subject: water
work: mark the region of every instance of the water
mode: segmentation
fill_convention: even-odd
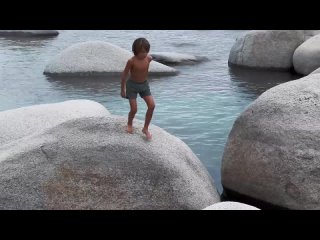
[[[255,99],[266,90],[278,84],[297,78],[289,73],[252,71],[240,69],[230,69],[227,64],[229,52],[236,38],[245,31],[240,30],[188,31],[181,30],[177,31],[127,31],[123,30],[115,31],[74,31],[60,31],[60,36],[53,38],[0,38],[0,111],[36,104],[51,103],[74,99],[91,99],[104,105],[112,114],[121,115],[127,115],[129,109],[128,102],[120,97],[120,80],[112,78],[78,79],[52,78],[43,75],[43,70],[51,58],[70,45],[80,42],[92,40],[100,40],[109,42],[129,50],[134,39],[138,37],[145,37],[151,42],[151,51],[169,51],[194,54],[207,57],[210,61],[195,65],[180,66],[176,67],[181,73],[177,76],[150,79],[151,90],[156,102],[156,108],[152,122],[181,139],[190,147],[206,167],[214,179],[219,192],[223,192],[220,181],[220,167],[225,143],[232,126],[238,115]],[[138,109],[137,118],[143,121],[146,107],[142,99],[138,98]]]

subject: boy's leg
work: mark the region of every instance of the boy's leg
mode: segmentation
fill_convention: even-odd
[[[130,107],[130,111],[128,115],[128,121],[127,132],[129,133],[133,133],[133,129],[132,124],[133,126],[133,120],[137,111],[137,102],[135,98],[131,99],[129,99]]]
[[[146,113],[145,120],[144,128],[143,128],[142,132],[145,133],[148,139],[151,139],[151,134],[148,129],[150,123],[153,115],[153,112],[155,108],[155,103],[152,95],[151,95],[143,97],[143,98],[147,105],[148,109]]]

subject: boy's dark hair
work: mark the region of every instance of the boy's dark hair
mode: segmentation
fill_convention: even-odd
[[[150,44],[147,39],[143,38],[139,38],[137,39],[133,42],[132,49],[133,52],[135,56],[136,55],[143,49],[148,53],[150,49]]]

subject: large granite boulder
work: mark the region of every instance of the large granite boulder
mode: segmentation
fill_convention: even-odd
[[[288,70],[293,67],[292,61],[292,57],[296,48],[304,42],[305,36],[303,30],[256,30],[247,32],[238,38],[237,39],[230,52],[228,61],[230,66],[238,66],[257,69],[286,70]]]
[[[320,67],[320,35],[315,35],[317,36],[312,37],[299,46],[295,51],[293,57],[293,63],[295,71],[303,75],[307,75],[314,71]]]
[[[300,79],[281,84],[266,91],[243,112],[236,120],[230,133],[224,152],[222,164],[222,184],[226,193],[230,192],[279,207],[291,209],[320,209],[320,152],[319,148],[320,138],[320,74],[313,74]]]
[[[150,130],[153,134],[153,141],[147,141],[141,131],[144,122],[136,120],[134,134],[125,133],[127,118],[102,113],[101,116],[87,116],[80,118],[76,117],[41,131],[33,131],[25,130],[30,124],[21,124],[17,130],[30,133],[3,142],[0,147],[0,209],[198,209],[202,209],[220,201],[220,197],[209,174],[197,157],[185,143],[158,127],[151,125]],[[40,125],[51,118],[37,113],[35,124]],[[42,111],[50,115],[51,105]],[[9,120],[6,127],[10,127]],[[42,121],[36,120],[43,117]],[[16,130],[11,128],[12,133]]]
[[[89,100],[72,100],[58,103],[34,105],[0,112],[0,145],[34,134],[37,134],[69,120],[86,117],[99,117],[106,116],[110,114],[104,106],[96,102]]]
[[[69,47],[64,50],[50,61],[44,70],[44,74],[50,75],[71,76],[78,76],[85,75],[94,76],[109,75],[120,76],[124,69],[128,59],[132,57],[132,53],[115,45],[101,41],[90,41],[75,44]],[[175,75],[179,72],[173,68],[172,68],[152,60],[149,69],[149,75]]]

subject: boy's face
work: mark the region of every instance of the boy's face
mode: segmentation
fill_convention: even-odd
[[[146,58],[148,53],[145,49],[141,49],[136,56],[137,56],[138,59],[142,59]]]

